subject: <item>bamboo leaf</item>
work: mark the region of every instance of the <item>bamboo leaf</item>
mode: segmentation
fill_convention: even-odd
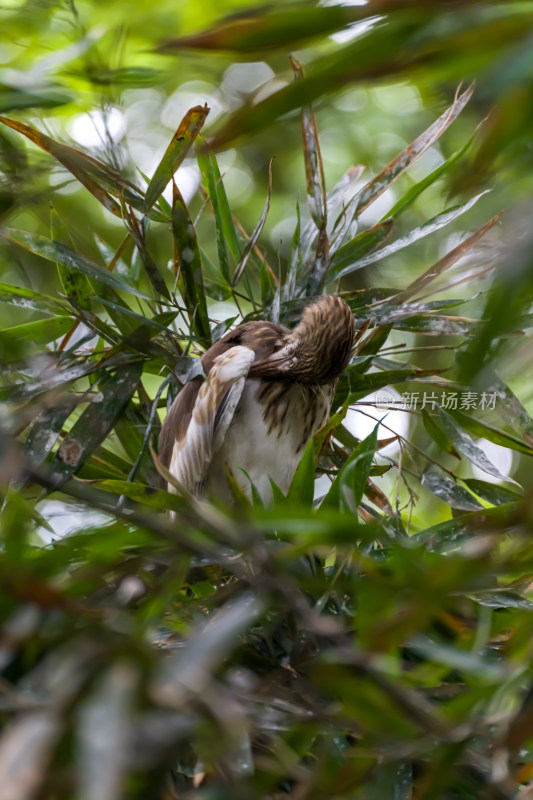
[[[202,106],[196,106],[190,109],[180,123],[161,161],[157,167],[146,191],[145,202],[145,207],[147,211],[152,207],[172,178],[174,174],[189,152],[191,147],[203,125],[210,110],[206,104]]]
[[[42,149],[49,153],[78,179],[106,209],[118,217],[122,217],[121,205],[113,198],[117,198],[139,210],[144,210],[144,197],[138,188],[110,167],[87,155],[69,146],[64,145],[26,124],[0,116],[0,122],[20,133]]]
[[[482,508],[482,505],[476,500],[472,494],[445,475],[433,471],[425,473],[422,478],[422,485],[426,486],[429,490],[447,504],[453,508],[464,511],[473,511]]]
[[[3,283],[0,283],[0,302],[4,302],[25,309],[29,309],[43,312],[51,314],[63,314],[67,309],[63,303],[55,298],[48,295],[25,288]]]
[[[457,92],[453,103],[434,123],[415,140],[411,143],[362,189],[358,196],[357,205],[355,211],[356,218],[388,189],[387,188],[441,136],[462,111],[472,96],[475,87],[471,85],[462,93]]]
[[[371,253],[339,271],[336,275],[337,280],[372,263],[375,263],[396,252],[433,233],[449,224],[472,208],[479,199],[490,190],[485,190],[462,205],[453,207],[439,214],[421,226],[412,230],[409,234],[376,251]]]
[[[58,316],[51,319],[47,319],[26,323],[0,331],[0,355],[3,360],[8,361],[15,360],[30,351],[30,346],[48,344],[66,333],[72,325],[72,317]]]
[[[142,365],[138,361],[128,365],[118,372],[110,374],[101,380],[98,386],[98,393],[64,439],[52,464],[52,468],[55,479],[64,482],[79,469],[100,443],[101,444],[112,429],[117,419],[135,391],[142,372]]]
[[[482,470],[492,475],[500,480],[514,482],[509,477],[502,474],[489,460],[481,448],[476,445],[472,439],[449,413],[439,407],[438,411],[441,418],[443,429],[450,439],[456,449]]]
[[[369,476],[373,458],[377,448],[377,436],[379,424],[377,424],[370,435],[356,446],[339,472],[323,501],[321,507],[335,507],[356,513],[364,494]],[[354,524],[358,519],[354,518]]]
[[[177,286],[187,309],[192,330],[197,332],[203,346],[209,346],[211,342],[211,335],[203,280],[201,255],[194,227],[184,200],[175,183],[173,189],[172,223],[175,251],[175,259],[178,277]]]
[[[393,223],[392,219],[388,219],[362,232],[334,252],[331,258],[331,262],[327,274],[327,281],[333,281],[350,271],[353,264],[356,263],[378,246],[391,235],[393,228]]]
[[[242,276],[249,258],[256,245],[265,223],[269,211],[272,186],[272,166],[273,158],[269,163],[269,181],[267,198],[265,204],[262,214],[249,240],[246,244],[240,260],[236,267],[232,285],[236,286]]]
[[[0,235],[37,255],[54,262],[58,262],[67,267],[78,270],[89,277],[110,286],[118,291],[124,291],[147,300],[151,298],[126,282],[80,254],[60,243],[52,241],[43,236],[13,229],[0,228]]]

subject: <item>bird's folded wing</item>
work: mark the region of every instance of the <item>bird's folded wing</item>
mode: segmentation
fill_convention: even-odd
[[[247,375],[255,356],[251,349],[241,346],[235,346],[219,356],[215,361],[206,380],[199,389],[189,424],[182,438],[174,442],[169,468],[170,472],[182,486],[192,493],[198,493],[204,484],[211,461],[214,455],[221,447],[241,396]]]

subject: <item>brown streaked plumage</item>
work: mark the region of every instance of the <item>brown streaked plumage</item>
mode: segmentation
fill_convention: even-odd
[[[270,478],[285,492],[289,487],[308,440],[328,418],[337,380],[349,360],[355,337],[355,327],[352,313],[343,299],[325,295],[304,309],[300,323],[293,330],[268,322],[247,322],[238,326],[213,345],[201,359],[207,379],[196,378],[184,386],[168,412],[159,439],[159,458],[179,483],[193,493],[228,495],[224,464],[229,465],[245,492],[251,494],[251,480],[265,501],[272,497]]]

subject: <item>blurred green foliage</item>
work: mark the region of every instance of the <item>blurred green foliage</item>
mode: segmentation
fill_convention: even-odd
[[[533,2],[372,0],[365,4],[212,2],[64,3],[9,0],[0,8],[0,265],[0,356],[2,363],[0,430],[0,796],[1,800],[156,798],[360,798],[366,800],[527,798],[533,793],[531,464],[533,431],[530,369],[533,285],[530,215],[533,63]],[[269,508],[236,494],[234,505],[216,507],[161,490],[152,448],[167,404],[198,369],[200,352],[240,319],[266,318],[293,326],[311,296],[340,291],[348,299],[359,330],[357,352],[339,382],[331,420],[311,441],[286,498],[279,491]]]

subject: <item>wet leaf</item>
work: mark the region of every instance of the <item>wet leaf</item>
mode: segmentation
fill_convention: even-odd
[[[433,416],[430,416],[426,409],[422,409],[421,413],[425,430],[441,450],[457,457],[457,458],[461,458],[452,443],[450,439]]]
[[[484,500],[496,506],[518,501],[523,497],[522,493],[511,488],[472,478],[464,480],[469,489]]]
[[[32,425],[24,446],[25,453],[32,464],[37,465],[41,463],[54,446],[66,421],[72,412],[77,402],[75,397],[62,398],[60,402],[45,409],[37,418]]]
[[[522,440],[472,416],[465,414],[460,411],[450,411],[451,414],[463,428],[469,431],[475,435],[488,440],[503,447],[530,455],[533,455],[533,446]]]
[[[5,302],[21,308],[34,310],[52,314],[63,314],[66,310],[66,306],[55,298],[26,288],[0,283],[0,302]]]
[[[471,438],[451,415],[439,407],[438,410],[444,431],[448,436],[457,450],[470,460],[474,464],[484,471],[503,481],[513,481],[509,477],[502,474],[489,460],[481,448],[477,446]]]
[[[475,498],[472,494],[445,475],[433,471],[424,473],[422,480],[422,485],[426,486],[430,491],[442,500],[448,505],[456,509],[466,511],[473,511],[483,507]]]

